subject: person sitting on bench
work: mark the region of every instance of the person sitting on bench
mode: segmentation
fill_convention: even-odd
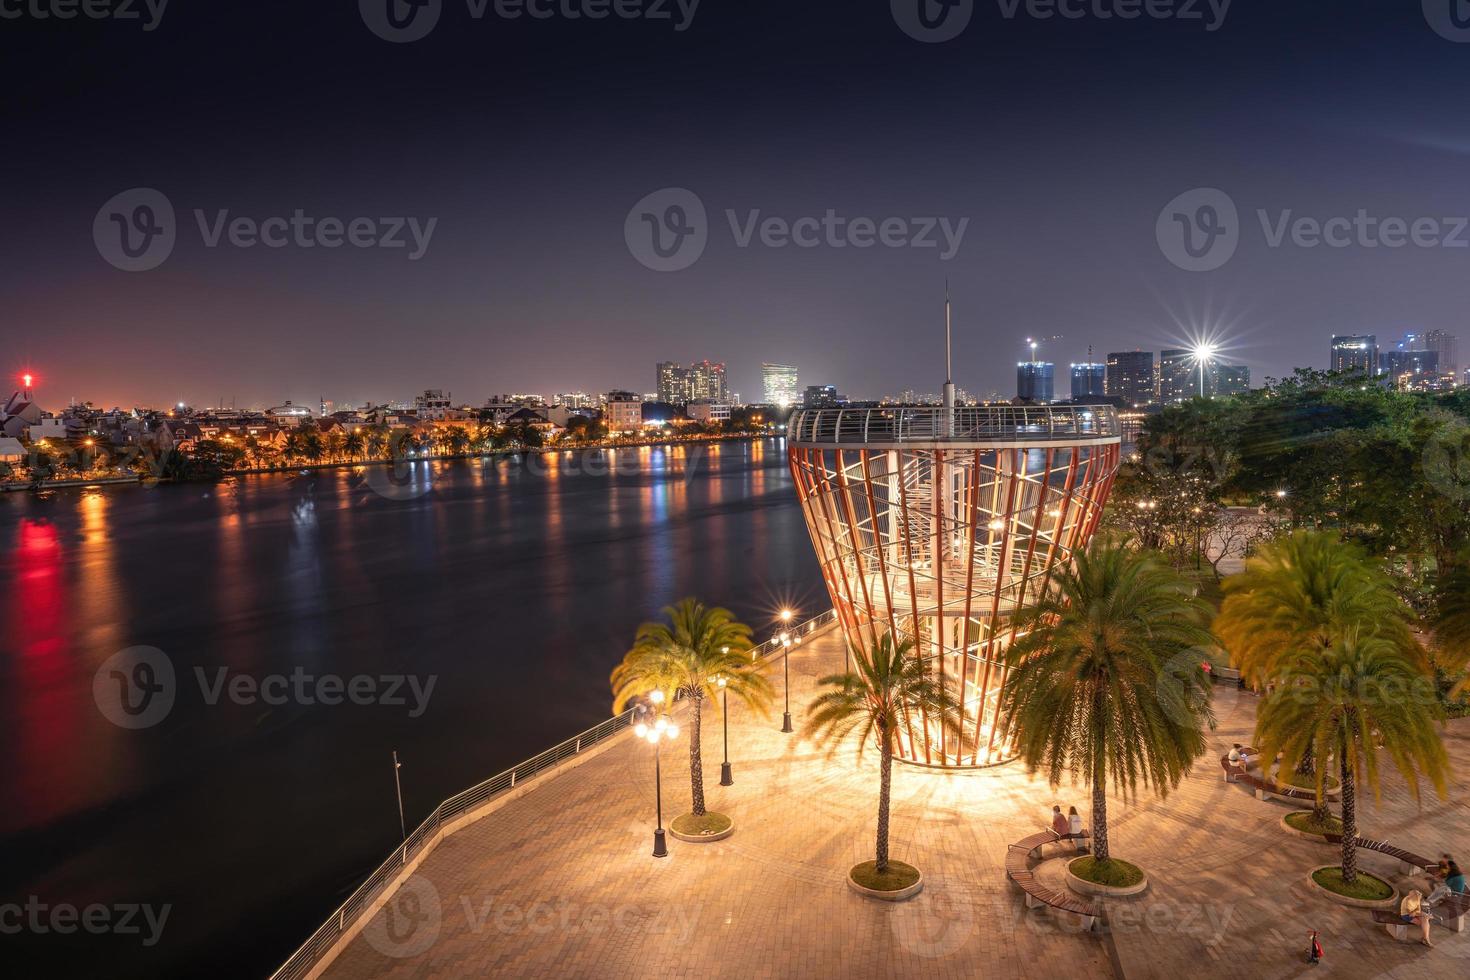
[[[1467,880],[1464,873],[1453,859],[1449,859],[1445,884],[1450,892],[1461,895],[1470,894],[1470,885],[1467,885]]]
[[[1074,849],[1080,852],[1084,848],[1082,836],[1083,832],[1083,821],[1075,806],[1070,806],[1068,816],[1069,832],[1073,839]]]
[[[1432,948],[1430,936],[1432,917],[1424,905],[1422,894],[1416,890],[1412,890],[1406,895],[1401,904],[1400,911],[1400,918],[1406,924],[1418,925],[1422,927],[1423,936],[1421,941],[1424,946]]]
[[[1053,831],[1059,837],[1066,837],[1069,832],[1069,826],[1067,818],[1062,812],[1059,805],[1054,805],[1052,821],[1051,825]]]

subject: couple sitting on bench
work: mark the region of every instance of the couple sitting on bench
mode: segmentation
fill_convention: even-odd
[[[1069,814],[1062,814],[1059,805],[1054,805],[1051,830],[1064,840],[1070,839],[1073,843],[1074,850],[1083,851],[1084,830],[1082,820],[1075,806],[1069,807]]]

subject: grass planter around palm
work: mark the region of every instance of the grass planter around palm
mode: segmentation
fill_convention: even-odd
[[[923,878],[918,869],[902,862],[889,860],[886,872],[880,874],[877,870],[877,861],[868,861],[855,865],[849,870],[847,878],[849,887],[863,895],[885,901],[902,901],[917,895],[923,888]]]
[[[1342,866],[1322,866],[1312,870],[1307,879],[1309,886],[1339,904],[1354,908],[1378,910],[1395,910],[1398,906],[1398,893],[1391,884],[1364,871],[1356,871],[1356,880],[1351,885],[1344,882]]]
[[[1105,896],[1126,896],[1139,894],[1148,888],[1147,875],[1139,868],[1131,863],[1114,858],[1104,861],[1097,861],[1092,855],[1073,859],[1067,865],[1067,883],[1070,888],[1083,894]]]
[[[1334,815],[1329,814],[1326,823],[1318,822],[1315,812],[1308,810],[1290,812],[1282,818],[1281,825],[1288,833],[1329,846],[1337,846],[1326,839],[1327,834],[1340,836],[1342,832],[1342,822]]]
[[[725,839],[733,833],[733,821],[728,815],[712,811],[708,811],[702,815],[687,813],[675,818],[670,824],[669,833],[678,840],[694,843],[712,842]]]

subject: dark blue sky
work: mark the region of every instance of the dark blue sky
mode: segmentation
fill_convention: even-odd
[[[1234,2],[1216,31],[1197,20],[1006,17],[1000,0],[976,3],[968,28],[948,43],[919,43],[899,29],[888,1],[702,0],[685,31],[672,20],[472,17],[465,0],[446,0],[434,31],[415,43],[388,43],[370,32],[353,0],[172,0],[153,31],[128,21],[0,19],[5,128],[0,245],[0,369],[35,368],[49,406],[74,396],[104,403],[402,399],[427,386],[476,402],[497,391],[651,389],[655,360],[724,359],[736,391],[756,398],[761,360],[798,363],[804,383],[833,383],[858,396],[937,387],[942,379],[942,294],[947,277],[956,305],[956,382],[978,394],[1011,392],[1025,336],[1055,337],[1041,352],[1061,363],[1114,349],[1164,346],[1213,328],[1259,378],[1325,362],[1330,333],[1446,329],[1470,340],[1470,247],[1370,247],[1357,231],[1345,248],[1271,241],[1259,218],[1435,218],[1438,237],[1470,243],[1452,219],[1470,213],[1465,187],[1470,46],[1439,36],[1417,4]],[[260,221],[301,211],[314,218],[437,219],[421,259],[405,248],[208,247],[194,210]],[[969,220],[958,248],[864,247],[741,245],[728,220],[821,218],[829,209],[845,220],[900,218],[908,236],[930,219]],[[136,186],[158,189],[176,211],[174,250],[151,272],[121,272],[100,255],[92,225],[105,201]],[[706,208],[708,245],[682,271],[654,272],[634,258],[624,228],[636,201],[667,187],[688,188]],[[1181,193],[1201,187],[1222,189],[1239,211],[1234,257],[1207,272],[1186,271],[1169,261],[1155,231],[1162,208]]]

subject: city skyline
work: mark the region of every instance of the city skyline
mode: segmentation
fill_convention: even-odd
[[[772,32],[767,10],[708,8],[682,33],[645,24],[473,25],[410,45],[385,45],[349,10],[292,8],[286,32],[276,16],[226,16],[187,46],[169,40],[198,27],[178,11],[155,33],[60,28],[26,20],[6,23],[20,43],[0,75],[17,92],[57,64],[75,71],[74,86],[14,111],[10,151],[26,190],[13,182],[0,270],[9,329],[0,371],[37,367],[49,393],[119,404],[167,398],[205,404],[330,399],[346,403],[434,386],[459,391],[646,388],[646,364],[681,350],[725,361],[732,391],[757,392],[761,360],[796,362],[808,377],[860,395],[941,383],[943,285],[954,295],[956,380],[974,392],[1008,392],[1024,336],[1059,336],[1040,352],[1058,365],[1083,360],[1087,350],[1182,347],[1211,330],[1231,337],[1256,379],[1318,364],[1331,334],[1458,331],[1467,299],[1461,248],[1300,247],[1272,235],[1280,220],[1457,215],[1466,145],[1449,121],[1465,52],[1427,27],[1421,10],[1355,2],[1335,5],[1330,35],[1308,9],[1238,9],[1213,33],[1164,21],[1004,21],[988,10],[963,37],[944,45],[919,45],[896,28],[885,4],[847,13],[790,8]],[[262,223],[300,210],[315,219],[396,216],[438,221],[426,250],[238,247],[209,235],[221,218]],[[970,219],[959,249],[766,245],[751,221],[821,219],[830,208],[845,220]],[[156,188],[178,213],[179,239],[166,263],[148,272],[122,272],[99,255],[91,230],[105,204],[129,188]],[[1160,249],[1155,225],[1173,198],[1194,188],[1220,188],[1239,210],[1241,243],[1227,264],[1204,272],[1179,268]],[[708,212],[708,247],[691,267],[659,273],[630,255],[623,224],[639,201],[663,188],[688,188]],[[315,64],[324,50],[341,59],[331,74],[215,73],[208,57],[219,45],[264,46],[286,63]],[[1210,79],[1210,86],[1139,85],[1142,63],[1152,76]],[[400,85],[400,75],[434,87],[432,111]],[[802,71],[749,71],[750,50]],[[115,371],[117,341],[142,354],[126,373]],[[589,101],[582,77],[608,77],[608,97]],[[224,137],[205,125],[223,103],[232,114]],[[530,76],[538,80],[513,104],[497,96]],[[114,167],[90,166],[95,146],[113,146]],[[852,97],[835,105],[827,91],[836,79]],[[329,114],[336,140],[313,141]],[[855,134],[884,132],[880,147]]]

